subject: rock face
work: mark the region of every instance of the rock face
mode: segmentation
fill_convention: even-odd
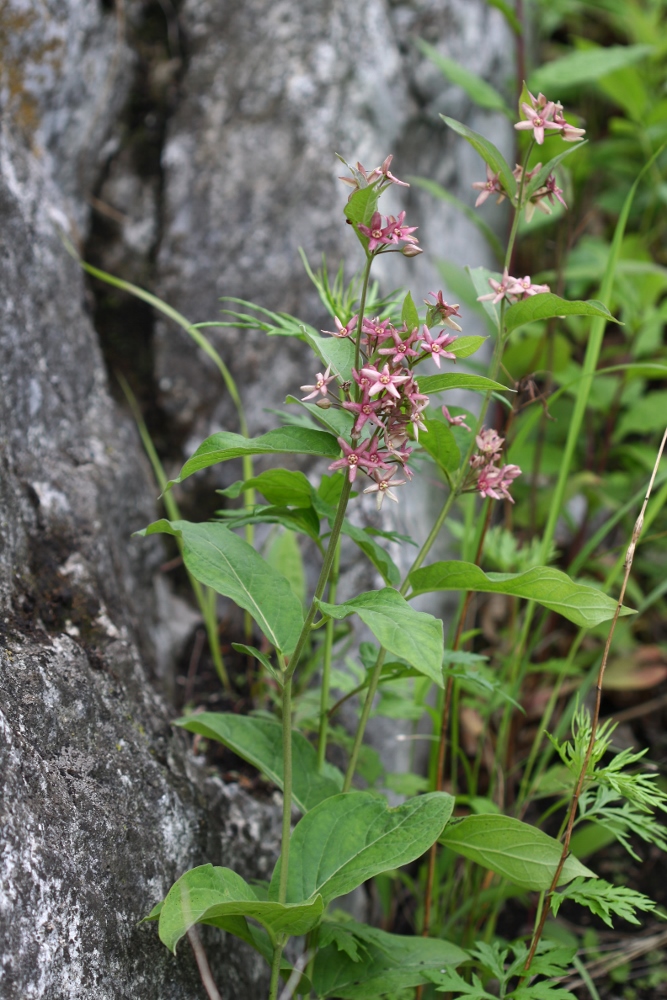
[[[0,132],[0,781],[0,992],[5,1000],[185,1000],[206,995],[187,947],[174,960],[141,919],[183,869],[205,861],[232,866],[248,877],[268,875],[278,848],[277,807],[205,773],[170,725],[170,714],[150,678],[163,677],[175,642],[176,605],[156,576],[164,555],[159,543],[134,540],[129,535],[156,517],[155,490],[131,421],[113,402],[83,276],[62,245],[61,232],[80,248],[89,235],[92,205],[97,214],[89,249],[101,263],[130,280],[152,285],[193,320],[216,319],[219,295],[231,294],[297,313],[319,326],[321,309],[297,261],[301,244],[311,260],[355,254],[339,216],[344,194],[337,186],[334,150],[371,165],[393,150],[398,174],[422,173],[448,183],[467,171],[466,153],[450,146],[436,112],[467,116],[467,107],[413,47],[419,35],[477,69],[499,78],[505,41],[500,15],[478,0],[293,2],[186,0],[181,4],[110,0],[6,0],[0,7],[2,126]],[[114,355],[104,297],[97,296],[94,315],[107,353],[144,372],[144,393],[178,435],[164,456],[173,462],[215,426],[235,426],[228,400],[185,336],[140,312]],[[233,330],[215,339],[243,388],[253,432],[268,426],[265,410],[303,381],[300,353],[284,341]],[[434,253],[453,248],[467,262],[482,263],[477,237],[413,191],[406,204]],[[210,950],[223,1000],[266,996],[265,973],[255,956],[236,944]],[[420,292],[438,283],[424,267],[414,284]],[[386,281],[411,282],[410,271],[391,269]]]

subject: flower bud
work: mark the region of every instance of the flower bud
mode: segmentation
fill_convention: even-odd
[[[404,246],[400,252],[406,257],[410,258],[415,257],[424,252],[420,247],[413,244],[408,244]]]
[[[327,409],[332,406],[332,402],[326,397],[318,399],[315,405],[322,409]]]

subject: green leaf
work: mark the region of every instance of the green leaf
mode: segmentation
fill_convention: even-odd
[[[353,193],[346,204],[344,211],[346,218],[355,225],[362,224],[368,226],[373,214],[377,210],[378,194],[376,185],[372,185],[358,190]]]
[[[242,491],[254,488],[265,497],[269,504],[281,506],[291,506],[303,508],[309,508],[312,504],[312,487],[306,476],[301,472],[279,468],[266,471],[244,482],[241,481],[226,489],[217,492],[236,499]]]
[[[279,723],[266,719],[227,713],[214,713],[202,712],[177,720],[176,724],[182,728],[221,743],[259,770],[282,790],[283,783],[282,727]],[[320,772],[317,765],[317,755],[314,748],[302,734],[295,730],[292,733],[293,774],[293,802],[304,814],[329,797],[339,793],[343,783],[343,776],[335,767],[329,767],[326,774]]]
[[[321,895],[326,905],[332,900],[347,893],[379,873],[400,867],[420,857],[438,838],[451,814],[455,799],[446,793],[436,792],[417,797],[396,808],[389,808],[385,799],[373,793],[352,791],[328,798],[306,814],[295,827],[291,840],[287,893],[287,901],[291,903],[301,902]],[[269,892],[269,899],[277,898],[281,864],[279,859],[273,874]]]
[[[257,505],[251,508],[238,510],[218,510],[215,515],[223,520],[227,529],[236,529],[251,524],[279,524],[291,531],[303,533],[307,535],[320,545],[320,520],[313,508],[294,508]]]
[[[323,902],[321,896],[314,896],[310,901],[296,905],[286,905],[276,902],[259,900],[250,885],[240,876],[230,869],[207,864],[188,871],[169,890],[160,914],[159,923],[159,937],[173,953],[179,941],[195,923],[216,924],[217,920],[236,916],[250,917],[262,924],[272,939],[284,932],[290,935],[303,935],[319,922],[323,911]]]
[[[378,544],[365,530],[354,525],[346,518],[343,523],[342,533],[351,538],[370,560],[385,581],[392,587],[399,586],[401,575],[400,571],[387,551]]]
[[[447,561],[433,564],[415,571],[409,578],[413,595],[443,590],[468,590],[478,592],[501,593],[535,601],[580,626],[591,628],[613,617],[617,603],[601,591],[587,585],[576,583],[561,571],[551,567],[539,566],[518,574],[500,573],[486,573],[474,564],[456,561]],[[632,609],[623,607],[621,616],[635,613]]]
[[[478,107],[494,111],[499,111],[511,118],[512,113],[501,94],[490,84],[455,61],[441,54],[438,50],[421,39],[417,39],[417,46],[438,68],[448,80],[463,90]]]
[[[637,909],[646,912],[653,912],[656,908],[657,904],[647,896],[630,888],[613,885],[602,879],[591,880],[578,877],[560,893],[554,894],[551,899],[552,909],[555,917],[566,898],[587,907],[591,912],[602,919],[609,927],[613,927],[612,916],[618,916],[635,925],[640,926],[640,921],[635,914]]]
[[[530,198],[534,192],[543,186],[549,176],[559,165],[565,158],[587,145],[588,140],[584,140],[577,143],[571,144],[562,152],[547,162],[531,180],[525,189],[524,194],[524,200]]]
[[[282,685],[283,679],[279,670],[274,667],[267,656],[255,647],[240,643],[231,643],[234,650],[252,657],[258,660],[269,674]]]
[[[484,236],[490,248],[495,255],[499,263],[503,261],[504,251],[498,238],[490,226],[484,220],[476,210],[458,198],[441,185],[427,178],[410,176],[410,183],[430,193],[439,199],[450,204],[458,209]]]
[[[419,376],[416,380],[421,392],[428,394],[453,389],[465,389],[486,392],[494,390],[506,392],[510,390],[505,386],[495,381],[482,376],[452,373],[444,373],[431,376]]]
[[[505,313],[504,321],[507,334],[532,321],[572,315],[581,316],[603,317],[609,322],[618,323],[603,303],[594,300],[586,301],[569,301],[551,293],[540,293],[518,302],[508,308]]]
[[[196,524],[181,520],[171,522],[163,518],[137,534],[144,535],[166,533],[182,538],[184,562],[190,573],[198,580],[234,601],[237,605],[250,613],[264,634],[275,647],[287,655],[293,653],[303,625],[303,611],[286,578],[274,569],[246,542],[220,523],[208,523]]]
[[[459,122],[444,115],[440,115],[444,122],[454,131],[466,139],[490,167],[494,174],[498,174],[507,194],[513,199],[516,192],[516,181],[508,164],[498,149],[488,140],[483,136]]]
[[[437,970],[466,961],[466,953],[448,941],[393,934],[363,925],[350,919],[336,924],[326,921],[321,925],[320,940],[327,941],[317,954],[313,978],[313,987],[318,998],[336,997],[342,1000],[376,1000],[381,996],[429,982],[428,970]]]
[[[366,592],[340,605],[332,605],[320,601],[320,608],[323,613],[337,619],[343,619],[355,612],[388,651],[402,658],[439,685],[443,686],[442,671],[443,630],[441,621],[429,614],[415,611],[397,591],[390,587],[378,591]]]
[[[427,432],[421,434],[419,442],[422,447],[436,462],[441,468],[448,472],[453,472],[457,470],[461,461],[461,454],[451,430],[442,420],[422,414],[422,418],[426,424]]]
[[[219,432],[206,439],[182,468],[177,478],[169,482],[168,486],[181,482],[195,472],[221,462],[246,455],[267,454],[306,454],[329,458],[337,458],[340,450],[336,439],[327,432],[299,427],[288,426],[278,428],[256,438],[247,438],[231,432]]]
[[[452,992],[458,997],[464,996],[470,1000],[497,1000],[497,995],[486,991],[479,977],[474,972],[471,977],[472,982],[468,983],[460,974],[454,971],[447,971],[443,970],[429,975],[429,981],[436,983],[436,992]]]
[[[407,330],[411,331],[420,326],[420,321],[418,313],[410,292],[408,292],[405,297],[402,308],[401,318]]]
[[[476,303],[478,307],[482,309],[491,322],[492,328],[497,332],[499,320],[499,312],[498,305],[489,300],[479,301],[479,298],[487,295],[491,289],[489,282],[490,278],[498,279],[501,276],[497,273],[483,267],[472,268],[467,265],[465,269],[469,276],[477,295]]]
[[[470,356],[476,352],[488,338],[481,336],[464,336],[457,338],[455,342],[447,346],[447,350],[452,353],[458,358],[465,358]]]
[[[654,51],[654,47],[649,45],[617,45],[571,52],[559,59],[542,66],[531,75],[528,84],[530,90],[534,93],[541,91],[545,93],[566,90],[597,80],[610,73],[646,59]]]
[[[349,411],[334,407],[322,408],[313,403],[307,402],[288,393],[285,402],[289,405],[297,405],[307,412],[311,418],[321,424],[329,431],[337,436],[341,436],[350,439],[355,416]]]
[[[272,540],[266,553],[266,562],[285,577],[302,607],[306,600],[306,581],[302,557],[298,542],[293,531],[278,528],[278,532]]]
[[[513,818],[500,815],[486,814],[451,820],[439,839],[441,844],[491,870],[524,889],[541,891],[549,888],[561,857],[562,846],[558,841],[536,828]],[[583,866],[577,859],[570,855],[565,862],[558,885],[565,884],[579,875],[595,877],[594,873]]]
[[[321,336],[304,328],[304,333],[307,341],[325,366],[330,366],[332,371],[343,381],[349,381],[352,377],[351,370],[354,364],[355,350],[354,342],[349,338],[344,338],[333,336]]]

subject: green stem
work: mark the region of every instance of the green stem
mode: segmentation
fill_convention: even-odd
[[[373,260],[373,255],[367,255],[367,260],[364,275],[361,295],[355,344],[355,360],[354,367],[358,372],[359,368],[361,339],[364,314],[371,268]],[[360,388],[355,382],[355,397],[358,402]]]
[[[534,145],[534,138],[530,143],[524,160],[517,198],[517,205],[508,241],[504,263],[504,269],[509,270],[513,255],[520,219],[521,212],[523,207],[522,203],[526,171],[531,153]]]
[[[287,890],[291,825],[292,793],[292,730],[291,726],[292,712],[291,702],[292,686],[292,680],[290,676],[284,683],[282,697],[282,739],[283,761],[283,804],[282,825],[281,864],[279,888],[279,902],[285,904],[287,895]]]
[[[323,656],[323,662],[320,704],[320,718],[317,757],[319,770],[325,762],[326,753],[328,726],[328,716],[333,639],[334,635],[334,620],[330,618],[326,623]],[[328,595],[328,603],[335,604],[339,572],[340,560],[340,541],[336,546],[330,577]]]
[[[281,938],[276,943],[274,947],[272,964],[269,996],[269,1000],[277,1000],[279,984],[282,953],[284,943]]]

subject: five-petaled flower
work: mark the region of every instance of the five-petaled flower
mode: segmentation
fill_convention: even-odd
[[[401,480],[391,481],[397,470],[397,466],[394,466],[390,472],[384,474],[379,472],[374,473],[374,484],[365,489],[363,494],[377,493],[376,501],[377,511],[381,509],[385,495],[394,502],[398,502],[398,498],[392,492],[390,487],[397,487],[405,484],[408,480]]]
[[[334,315],[334,320],[337,330],[335,331],[322,330],[323,333],[326,333],[336,337],[343,338],[350,336],[354,332],[357,325],[358,316],[354,315],[344,326],[338,317]]]
[[[315,397],[319,394],[326,396],[328,392],[328,384],[335,379],[335,375],[330,375],[330,366],[328,366],[324,374],[318,372],[316,376],[316,381],[314,385],[303,385],[299,387],[303,390],[309,391],[309,395],[302,397],[302,401],[306,401]]]
[[[539,144],[543,144],[545,135],[545,129],[561,131],[563,126],[553,120],[555,106],[554,102],[543,102],[543,95],[540,94],[537,103],[533,97],[532,99],[537,105],[537,109],[524,102],[520,105],[527,118],[515,124],[515,129],[520,130],[534,129],[534,140]]]
[[[501,196],[496,200],[499,205],[505,197],[505,191],[500,181],[500,177],[499,173],[494,174],[488,164],[486,167],[487,181],[473,182],[472,187],[481,191],[475,202],[475,207],[478,207],[484,203],[491,194],[497,193]]]
[[[340,469],[347,468],[350,482],[354,482],[357,472],[358,467],[362,467],[367,464],[365,455],[370,443],[369,439],[366,439],[355,446],[348,444],[342,437],[338,437],[338,442],[344,454],[342,458],[335,461],[328,467],[330,471]]]
[[[426,324],[423,328],[423,334],[424,338],[421,342],[421,346],[424,351],[430,353],[433,360],[438,368],[440,368],[440,358],[443,357],[456,360],[456,355],[445,348],[456,340],[455,336],[448,334],[443,331],[435,338],[432,337]]]
[[[463,413],[456,416],[451,415],[446,405],[442,404],[442,413],[448,423],[453,426],[460,426],[470,432],[470,427],[465,422],[466,417]]]
[[[397,399],[401,397],[397,386],[409,380],[412,377],[408,374],[392,373],[389,368],[389,364],[385,364],[381,372],[374,368],[361,368],[361,375],[366,377],[372,384],[368,394],[371,396],[384,390]]]

